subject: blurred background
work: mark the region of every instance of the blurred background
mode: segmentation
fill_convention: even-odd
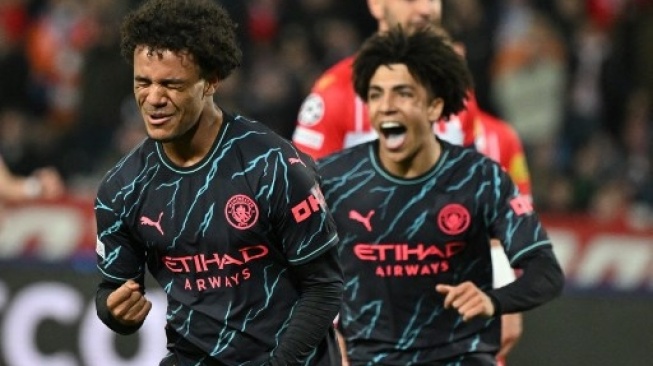
[[[479,106],[511,122],[523,139],[532,176],[535,206],[546,224],[569,281],[561,299],[525,315],[525,334],[508,360],[509,365],[648,365],[653,354],[653,67],[653,0],[445,0],[443,21],[448,30],[466,45],[468,63],[474,77]],[[101,176],[145,136],[133,98],[131,67],[119,56],[119,25],[124,14],[140,2],[135,0],[0,0],[0,155],[13,173],[26,176],[42,166],[54,166],[65,179],[67,191],[63,198],[18,204],[0,202],[0,365],[15,366],[50,365],[155,365],[164,352],[164,297],[155,284],[150,288],[155,307],[141,333],[127,337],[115,336],[96,320],[93,299],[97,277],[95,273],[93,199]],[[340,59],[355,52],[363,40],[377,29],[364,0],[218,0],[236,21],[246,64],[221,85],[215,100],[224,109],[262,120],[284,137],[291,138],[300,105],[318,75]]]

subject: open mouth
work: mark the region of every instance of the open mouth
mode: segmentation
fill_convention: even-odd
[[[403,144],[406,138],[406,134],[407,130],[405,126],[397,122],[383,122],[380,126],[380,133],[384,136],[385,144],[388,149],[396,149],[400,148]]]

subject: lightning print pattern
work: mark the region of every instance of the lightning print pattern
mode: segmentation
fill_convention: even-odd
[[[98,240],[103,249],[98,252],[98,269],[106,280],[120,283],[130,279],[143,279],[147,268],[168,296],[167,329],[204,352],[192,362],[202,364],[202,357],[209,357],[225,365],[258,365],[269,358],[282,338],[300,294],[287,266],[306,263],[338,244],[338,239],[334,221],[314,193],[320,182],[312,159],[296,150],[289,142],[277,136],[262,124],[226,114],[223,125],[209,153],[200,163],[188,168],[177,167],[166,157],[160,144],[150,139],[145,140],[106,174],[99,188],[95,206]],[[322,350],[309,359],[305,365],[323,365],[328,353]]]
[[[551,250],[551,244],[536,215],[527,209],[516,212],[513,208],[515,199],[520,197],[517,188],[497,164],[473,150],[452,145],[441,141],[442,153],[436,165],[423,175],[412,179],[398,178],[384,170],[378,158],[378,141],[373,141],[326,157],[318,161],[318,171],[323,180],[323,194],[337,224],[340,239],[339,250],[345,278],[345,291],[339,326],[346,340],[348,356],[351,365],[465,365],[465,357],[483,354],[491,363],[500,343],[500,318],[475,319],[465,323],[455,310],[443,309],[444,297],[435,291],[436,284],[457,284],[470,280],[483,290],[492,289],[492,275],[489,238],[499,238],[505,245],[506,253],[514,266],[519,266],[519,259],[539,250]],[[362,216],[350,212],[365,213],[376,212],[362,225]]]

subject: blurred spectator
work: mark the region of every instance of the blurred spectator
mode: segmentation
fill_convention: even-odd
[[[95,41],[88,46],[81,54],[83,61],[79,70],[78,95],[78,103],[73,121],[74,125],[62,141],[62,157],[60,166],[67,175],[94,173],[98,159],[102,160],[110,148],[121,120],[120,109],[126,99],[132,99],[132,72],[129,66],[120,55],[119,46],[120,39],[119,28],[120,21],[128,8],[125,0],[90,0],[85,12],[89,22],[93,23]]]
[[[15,0],[0,2],[0,110],[8,107],[22,109],[26,109],[30,107],[28,102],[29,72],[30,74],[29,65],[24,50],[24,40],[26,31],[28,24],[28,15],[25,1]]]
[[[45,125],[40,118],[22,110],[8,107],[4,109],[0,109],[0,155],[2,155],[6,164],[14,174],[25,175],[29,174],[33,170],[45,165],[52,165],[58,152],[57,139],[56,133]]]
[[[79,102],[79,92],[78,88],[79,74],[83,61],[82,53],[94,39],[95,33],[94,24],[86,17],[87,11],[86,4],[76,0],[48,0],[31,26],[26,42],[27,54],[32,74],[35,97],[45,110],[46,117],[50,123],[64,128],[69,127],[73,123]]]
[[[513,1],[507,11],[497,32],[497,47],[492,73],[492,96],[496,103],[500,115],[512,123],[524,143],[527,159],[533,173],[533,196],[537,204],[539,197],[545,196],[547,188],[544,184],[544,177],[551,175],[556,167],[556,153],[565,104],[564,93],[568,79],[566,53],[563,43],[545,15],[531,8],[524,1]]]
[[[19,176],[14,174],[9,170],[0,156],[0,204],[7,202],[22,202],[37,199],[53,199],[62,195],[64,191],[64,185],[62,180],[57,171],[50,167],[41,168],[36,170],[29,176]]]
[[[277,61],[273,56],[264,57],[261,54],[251,66],[249,78],[245,85],[251,85],[248,92],[249,114],[252,119],[266,122],[273,130],[286,139],[290,139],[294,128],[294,120],[296,111],[300,106],[302,96],[299,92],[299,84],[293,74],[293,70]]]
[[[566,64],[564,48],[547,19],[543,15],[527,10],[515,10],[514,18],[507,20],[498,39],[498,48],[494,65],[492,94],[497,102],[500,112],[507,120],[511,121],[528,148],[552,143],[559,130],[564,103],[564,89],[566,82]]]
[[[627,171],[626,177],[633,191],[633,202],[653,208],[653,167],[653,121],[651,97],[648,91],[641,89],[637,92],[632,94],[627,106],[622,138],[622,142],[627,157],[625,162]]]
[[[455,1],[444,1],[443,16],[442,22],[453,38],[461,42],[465,45],[467,64],[473,76],[476,101],[482,109],[489,112],[496,113],[496,107],[490,97],[490,75],[488,67],[491,63],[494,56],[494,38],[493,28],[497,25],[493,14],[488,14],[481,0],[459,0]],[[495,3],[490,8],[496,7]]]

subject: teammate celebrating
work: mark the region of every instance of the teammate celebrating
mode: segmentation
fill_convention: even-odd
[[[134,333],[142,324],[151,308],[144,291],[145,266],[167,293],[167,354],[160,365],[336,365],[341,363],[332,324],[341,304],[343,281],[336,249],[338,238],[332,217],[323,202],[313,161],[263,125],[240,116],[231,116],[214,104],[213,96],[222,81],[240,64],[241,53],[236,44],[233,24],[223,9],[210,0],[150,0],[125,19],[122,30],[122,53],[134,68],[134,93],[149,137],[111,169],[103,179],[96,200],[98,268],[103,276],[96,297],[98,317],[109,327],[120,334]]]
[[[293,142],[297,147],[315,158],[319,158],[357,144],[376,139],[377,135],[369,120],[364,103],[355,93],[352,83],[352,67],[354,55],[339,62],[324,73],[313,86],[311,93],[302,104],[293,136]],[[531,194],[531,182],[521,142],[513,128],[504,122],[479,109],[472,90],[470,88],[464,110],[445,121],[441,119],[433,131],[444,139],[455,144],[473,147],[497,161],[506,169],[523,194],[530,200]],[[418,0],[414,1],[394,0],[368,0],[368,7],[372,16],[377,20],[379,32],[383,32],[396,25],[400,25],[409,32],[440,21],[442,6],[441,0]],[[502,349],[499,355],[501,361],[517,342],[522,332],[522,320],[520,314],[510,314],[503,317],[502,342]],[[501,285],[514,281],[515,276],[507,262],[499,243],[495,241],[493,245],[494,268],[496,284]],[[457,47],[458,52],[464,51]]]
[[[355,92],[368,103],[370,122],[380,138],[326,157],[318,162],[325,198],[334,215],[341,239],[340,252],[345,278],[345,294],[338,325],[346,341],[348,360],[353,365],[397,365],[420,364],[494,365],[500,342],[500,314],[524,311],[541,305],[559,295],[565,280],[546,233],[530,204],[499,165],[475,151],[444,142],[431,133],[434,120],[461,110],[470,84],[469,74],[464,62],[442,38],[431,30],[419,30],[409,35],[399,28],[373,36],[364,44],[353,65]],[[499,238],[511,263],[524,273],[511,284],[493,290],[490,248],[490,238]]]

